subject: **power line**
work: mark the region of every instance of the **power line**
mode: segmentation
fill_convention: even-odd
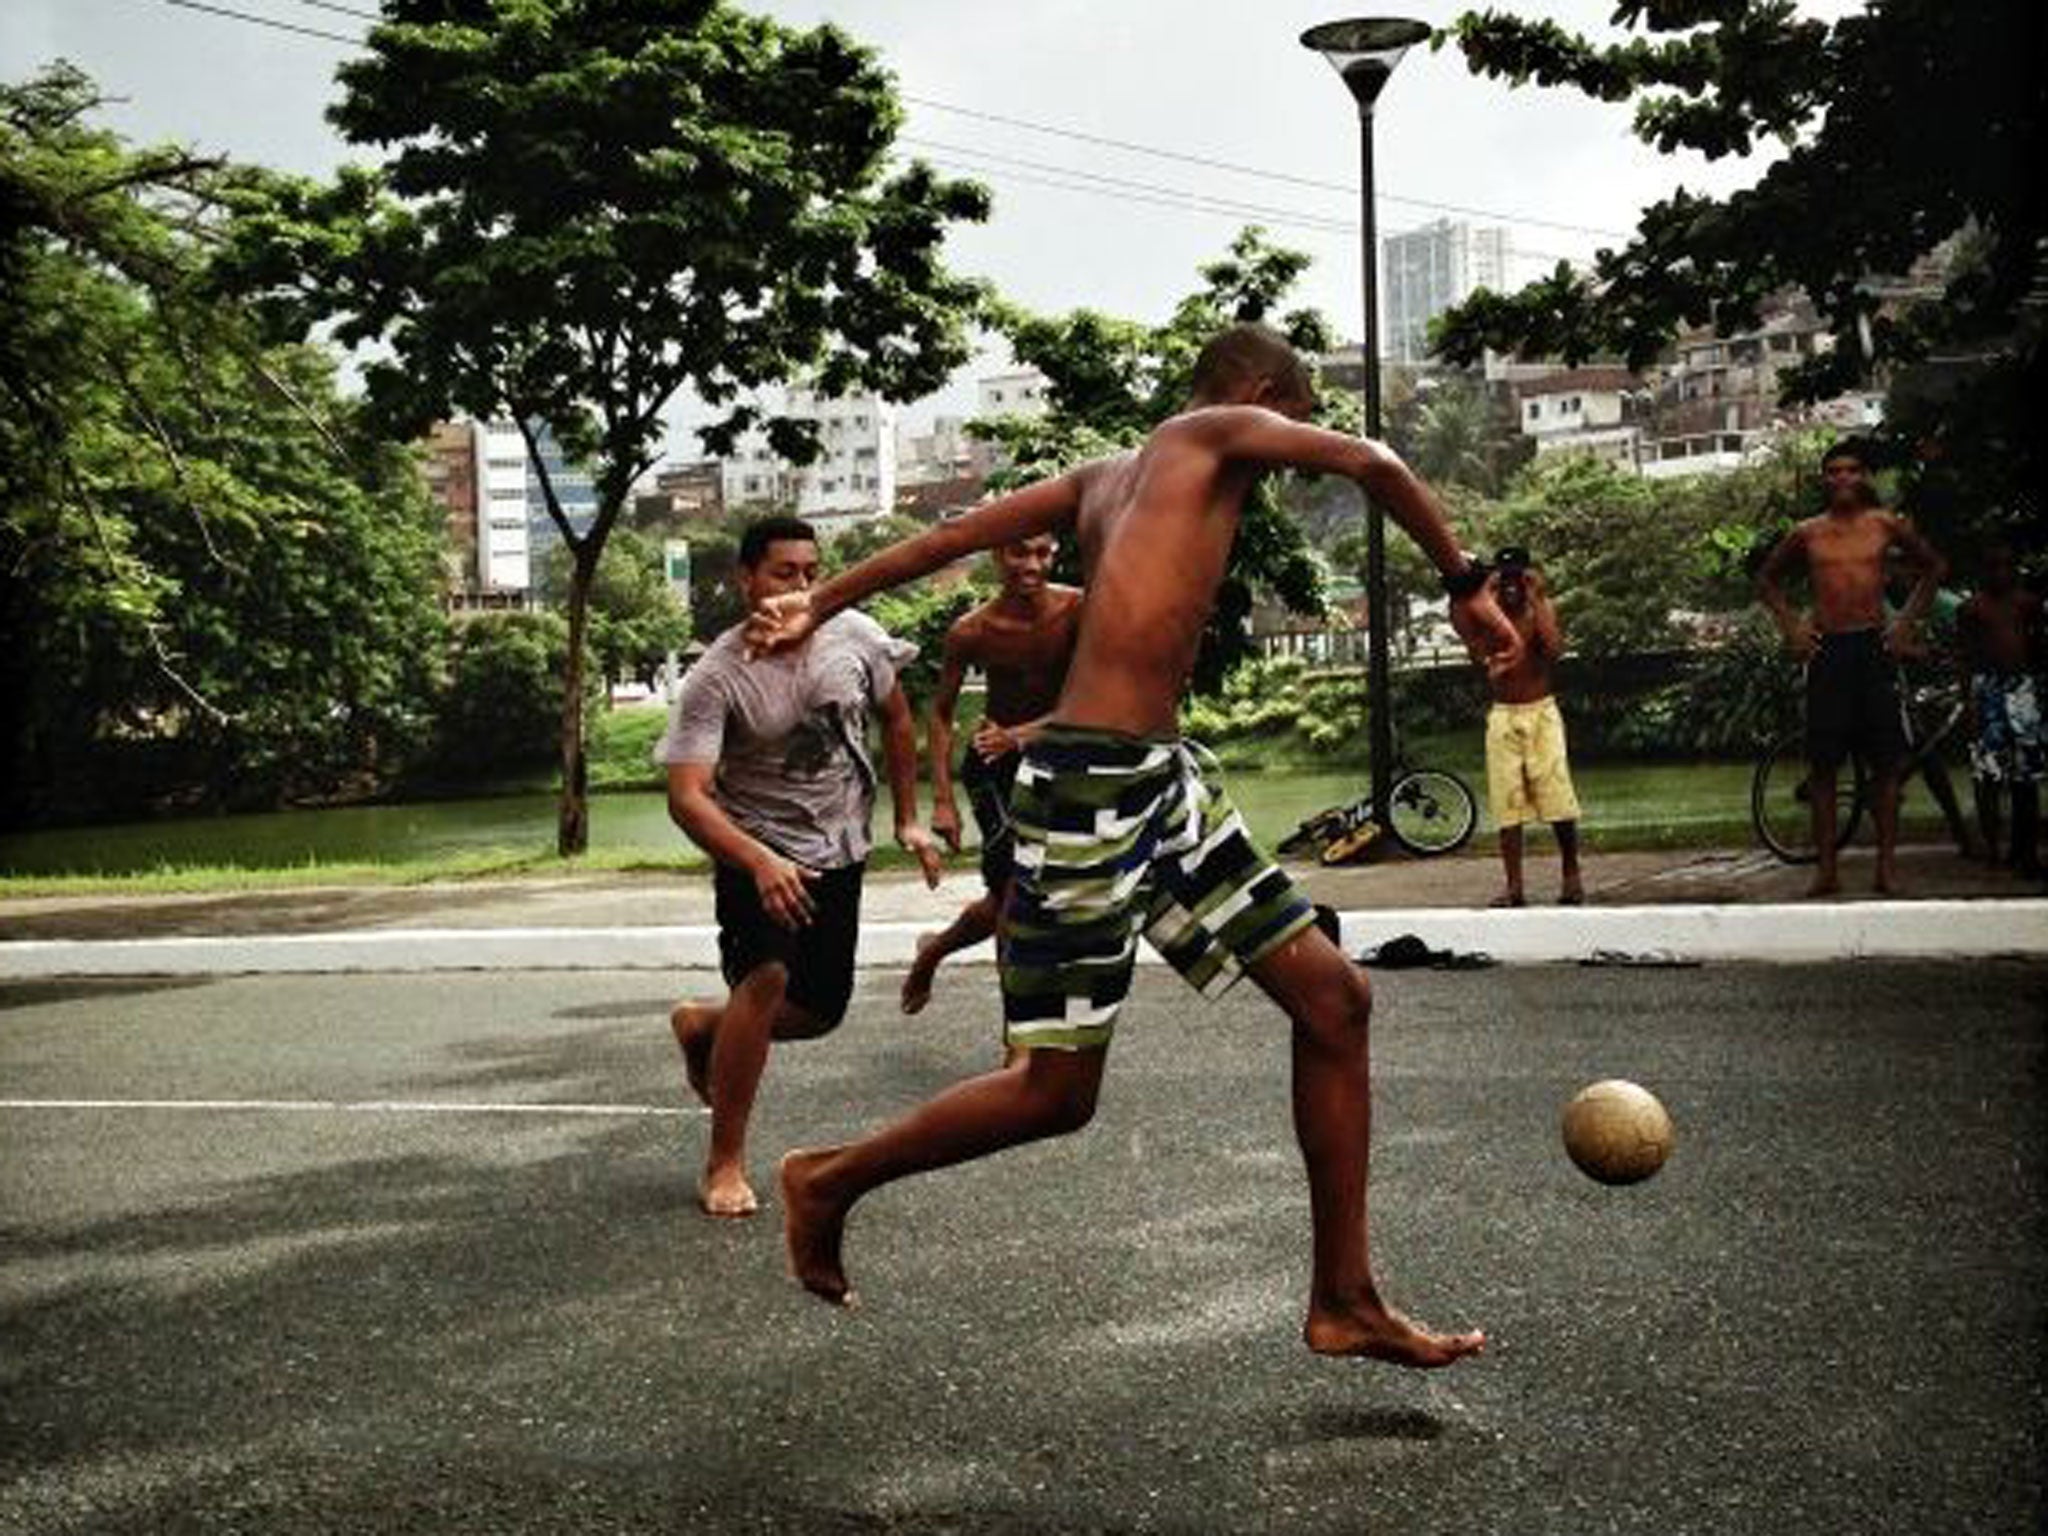
[[[1208,215],[1247,219],[1358,239],[1363,229],[1358,221],[1235,201],[1192,191],[1024,161],[980,151],[964,150],[905,137],[899,143],[949,151],[947,156],[927,157],[935,168],[1007,182],[1064,190]],[[1508,255],[1549,262],[1577,259],[1559,253],[1518,246],[1504,246]],[[1382,232],[1385,238],[1414,233],[1426,225]],[[1032,169],[1057,172],[1057,177],[1028,174]],[[1007,168],[1012,165],[1028,167],[1024,172]],[[976,165],[976,159],[998,163]],[[1065,178],[1083,178],[1098,185]],[[970,156],[964,161],[950,155]]]
[[[1360,186],[1277,171],[954,104],[907,93],[899,93],[901,101],[929,109],[1022,130],[1224,172],[1359,197]],[[1628,239],[1626,232],[1381,191],[1377,194],[1383,201],[1460,215],[1612,239]],[[360,45],[361,40],[193,0],[163,0],[166,4],[233,18],[324,39]],[[380,13],[359,9],[330,0],[290,0],[299,5],[377,23],[385,19]],[[1303,226],[1321,227],[1321,216],[1272,209],[1268,216]],[[1115,180],[1068,167],[1037,165],[1021,160],[1014,163],[1066,175],[1106,181]],[[1199,193],[1184,194],[1213,202],[1228,205],[1232,200]],[[993,152],[955,149],[950,152],[981,154],[999,160],[1007,158]]]
[[[933,162],[1036,185],[1057,186],[1104,195],[1117,195],[1125,191],[1143,194],[1146,201],[1170,199],[1177,205],[1203,204],[1236,215],[1257,216],[1337,232],[1358,233],[1359,223],[1334,216],[1243,201],[1197,191],[1122,178],[1047,163],[1016,159],[995,153],[902,136],[895,142],[910,147],[937,151],[939,155],[989,162],[989,170],[962,164],[959,158]],[[1023,172],[1049,173],[1041,178],[1018,173]]]
[[[1362,189],[1357,185],[1328,181],[1221,160],[964,107],[902,92],[901,100],[930,109],[1050,135],[1174,161],[1359,197]],[[1623,232],[1407,196],[1382,191],[1377,194],[1383,200],[1438,210],[1611,238],[1628,238]]]
[[[311,8],[381,23],[386,19],[380,13],[367,11],[336,3],[335,0],[294,0],[294,2]]]
[[[208,3],[203,0],[163,0],[164,4],[177,8],[219,16],[300,35],[332,41],[354,47],[362,46],[362,38],[339,34]]]

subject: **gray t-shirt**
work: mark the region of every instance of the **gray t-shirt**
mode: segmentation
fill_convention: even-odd
[[[878,778],[865,746],[869,715],[895,688],[898,670],[918,654],[915,646],[892,637],[867,615],[851,609],[834,615],[795,650],[746,659],[738,625],[722,634],[687,673],[666,729],[652,751],[656,764],[715,763],[714,793],[720,805],[743,830],[785,857],[818,869],[839,868],[864,860],[871,845],[869,819]]]

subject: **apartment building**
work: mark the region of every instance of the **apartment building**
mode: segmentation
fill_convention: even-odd
[[[774,453],[764,432],[749,430],[736,444],[734,454],[722,463],[722,498],[728,508],[788,509],[826,529],[847,526],[882,514],[894,506],[897,478],[895,408],[872,394],[830,400],[805,387],[788,391],[785,414],[817,423],[821,451],[810,465],[794,466]]]
[[[1498,226],[1475,226],[1463,221],[1438,219],[1416,229],[1382,237],[1380,244],[1381,359],[1414,366],[1428,360],[1428,323],[1481,288],[1504,292],[1508,286],[1508,231]]]

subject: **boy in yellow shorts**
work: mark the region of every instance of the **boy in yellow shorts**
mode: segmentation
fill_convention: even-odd
[[[1496,560],[1498,602],[1525,643],[1517,662],[1488,676],[1494,701],[1488,716],[1486,754],[1490,810],[1498,829],[1506,886],[1491,905],[1516,908],[1525,905],[1523,870],[1523,823],[1539,818],[1551,824],[1562,858],[1561,904],[1578,905],[1584,900],[1576,834],[1580,810],[1569,774],[1564,723],[1552,691],[1552,669],[1564,646],[1561,629],[1542,577],[1523,547],[1501,549]]]

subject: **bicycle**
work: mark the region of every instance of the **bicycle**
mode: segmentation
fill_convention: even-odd
[[[1314,850],[1321,863],[1335,865],[1359,861],[1369,853],[1383,830],[1408,853],[1425,858],[1454,852],[1469,840],[1477,826],[1478,808],[1472,789],[1457,775],[1445,769],[1412,767],[1398,760],[1389,793],[1389,823],[1384,829],[1374,818],[1371,794],[1324,810],[1306,818],[1276,846],[1282,856]]]
[[[1811,820],[1810,766],[1807,761],[1804,729],[1783,734],[1767,746],[1755,762],[1751,787],[1751,818],[1758,837],[1773,854],[1786,863],[1805,864],[1816,860]],[[1902,787],[1917,775],[1941,771],[1938,755],[1970,713],[1966,695],[1953,684],[1938,682],[1909,685],[1902,679],[1899,710],[1908,750],[1898,771]],[[1860,759],[1851,758],[1839,765],[1836,780],[1836,848],[1844,847],[1853,839],[1871,802],[1870,774]],[[1937,707],[1943,694],[1949,694],[1947,707],[1928,732],[1918,731],[1916,715]],[[1949,806],[1943,805],[1944,816],[1954,816]]]

